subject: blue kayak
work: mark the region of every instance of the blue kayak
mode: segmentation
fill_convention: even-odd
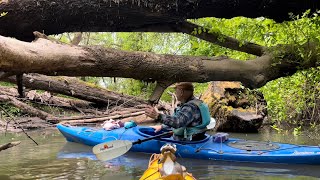
[[[176,156],[184,158],[191,158],[213,160],[233,161],[244,162],[274,163],[297,164],[307,164],[320,165],[320,146],[312,146],[288,144],[283,143],[256,141],[249,141],[241,139],[229,138],[221,138],[221,142],[216,142],[217,137],[214,135],[207,135],[203,140],[187,142],[183,141],[176,141],[169,137],[165,137],[157,139],[150,140],[140,144],[133,145],[130,151],[136,152],[155,153],[159,153],[160,148],[167,143],[175,143],[177,148]],[[91,146],[94,146],[101,143],[117,140],[124,140],[135,141],[144,139],[163,133],[163,132],[154,133],[154,129],[150,128],[151,127],[138,126],[128,129],[123,128],[107,131],[101,128],[83,127],[68,126],[60,124],[56,126],[69,142],[75,142]]]

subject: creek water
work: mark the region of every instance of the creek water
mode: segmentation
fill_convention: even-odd
[[[150,156],[150,154],[138,153],[128,153],[118,158],[105,162],[98,161],[91,152],[92,147],[82,145],[75,143],[66,142],[65,138],[56,130],[36,131],[27,133],[40,145],[37,145],[22,133],[14,134],[0,134],[0,145],[12,141],[21,141],[20,145],[0,152],[0,180],[15,179],[111,179],[122,180],[138,179],[147,167]],[[320,166],[255,163],[244,163],[188,159],[182,159],[178,158],[178,162],[186,167],[188,172],[192,173],[197,179],[215,179],[222,180],[237,179],[268,180],[291,179],[320,179]],[[317,145],[318,143],[306,136],[294,136],[291,134],[279,134],[275,132],[268,131],[255,134],[230,134],[230,137],[241,138],[249,140],[274,141],[287,143]]]

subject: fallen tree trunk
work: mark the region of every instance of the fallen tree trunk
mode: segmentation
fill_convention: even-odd
[[[101,106],[107,106],[109,107],[122,105],[124,107],[130,107],[135,106],[141,104],[147,104],[147,101],[137,98],[137,97],[119,94],[102,88],[92,86],[81,81],[76,78],[64,77],[51,77],[38,74],[28,74],[23,76],[24,86],[28,88],[35,89],[39,89],[57,93],[66,95],[88,101],[93,102]],[[3,80],[8,81],[6,82],[16,83],[16,79],[14,77],[10,77]]]
[[[262,56],[252,60],[242,61],[231,59],[224,56],[211,58],[207,57],[182,56],[174,55],[158,55],[153,53],[141,52],[131,52],[99,47],[83,47],[61,44],[40,38],[32,43],[28,43],[0,36],[0,71],[9,72],[19,74],[27,72],[41,73],[48,75],[87,76],[121,77],[138,79],[146,81],[167,81],[172,83],[182,81],[200,82],[219,81],[241,81],[246,87],[253,88],[257,88],[263,86],[269,81],[282,77],[291,75],[296,72],[298,68],[303,69],[317,66],[317,62],[320,62],[317,52],[318,43],[308,43],[300,46],[310,53],[308,62],[304,61],[296,49],[300,47],[292,45],[273,47],[274,51],[270,47],[270,52]],[[69,87],[67,94],[78,91],[62,81],[59,84]],[[105,100],[95,99],[100,102],[105,102]],[[46,87],[50,84],[46,83]]]
[[[74,99],[66,98],[55,96],[48,92],[40,93],[38,93],[34,90],[30,90],[32,91],[27,91],[25,94],[25,98],[18,98],[24,100],[28,100],[32,102],[37,102],[45,105],[59,107],[71,109],[75,109],[78,110],[74,107],[81,108],[88,108],[92,106],[92,103],[86,101]],[[16,88],[14,88],[4,87],[0,86],[0,94],[8,95],[11,96],[18,97],[19,95]]]
[[[77,120],[86,119],[95,119],[113,117],[113,119],[120,118],[124,115],[125,116],[128,114],[130,114],[143,111],[141,110],[143,109],[135,108],[123,108],[115,107],[111,109],[110,109],[103,113],[105,115],[98,115],[100,116],[92,115],[78,116],[60,117],[55,117],[47,119],[47,121],[51,122],[55,122],[55,123],[63,121]]]
[[[79,111],[79,112],[84,114],[85,113],[98,114],[100,115],[104,113],[95,109],[91,109],[92,107],[92,103],[85,101],[81,100],[71,99],[61,97],[53,96],[48,92],[41,93],[36,93],[35,89],[30,91],[25,92],[25,98],[17,98],[22,101],[27,101],[38,104],[50,107],[56,107]],[[19,95],[16,88],[1,87],[0,85],[0,95],[6,95],[12,97],[12,98],[19,97]],[[30,115],[34,115],[33,113],[28,112]],[[44,118],[41,115],[42,119]]]
[[[48,117],[52,117],[52,115],[43,111],[42,111],[31,106],[18,100],[14,97],[5,95],[0,95],[0,101],[7,102],[8,102],[25,112],[27,112],[29,114],[39,117],[44,120]]]
[[[62,123],[75,124],[73,123],[79,124],[94,123],[101,122],[112,119],[117,119],[129,117],[132,117],[144,114],[146,113],[143,111],[139,111],[141,112],[136,112],[127,114],[119,115],[115,115],[103,117],[97,118],[88,119],[78,120],[74,120],[64,121],[60,122]]]

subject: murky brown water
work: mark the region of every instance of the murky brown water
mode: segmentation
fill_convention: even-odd
[[[23,141],[20,145],[4,151],[0,151],[0,180],[13,179],[111,179],[122,180],[134,179],[138,179],[147,167],[150,155],[139,153],[127,153],[123,156],[108,162],[101,162],[95,159],[95,157],[91,152],[91,147],[73,143],[67,143],[63,136],[56,130],[51,132],[37,131],[29,133],[40,145],[36,145],[23,134],[0,134],[0,144],[18,140]],[[320,179],[320,166],[302,165],[286,165],[270,164],[242,163],[215,161],[188,159],[177,159],[182,164],[198,179],[247,179],[258,180],[301,179]],[[296,137],[290,134],[283,135],[275,133],[265,132],[258,134],[231,134],[231,137],[244,138],[250,140],[274,141],[292,143],[317,145],[315,141],[306,136],[300,136]]]

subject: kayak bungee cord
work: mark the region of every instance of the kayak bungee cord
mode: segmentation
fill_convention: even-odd
[[[285,150],[292,149],[299,147],[309,147],[311,146],[303,145],[296,145],[292,147],[284,148],[275,149],[271,150],[246,150],[247,152],[232,153],[226,152],[221,151],[223,150],[218,151],[214,149],[210,148],[201,148],[205,145],[203,145],[197,149],[196,150],[195,152],[197,153],[201,151],[202,150],[210,150],[217,153],[218,154],[252,154],[254,152],[258,152],[255,154],[260,155],[270,152],[273,152]],[[320,146],[315,146],[313,147],[317,148],[315,147],[320,148]],[[239,149],[241,148],[237,148],[235,149]]]

